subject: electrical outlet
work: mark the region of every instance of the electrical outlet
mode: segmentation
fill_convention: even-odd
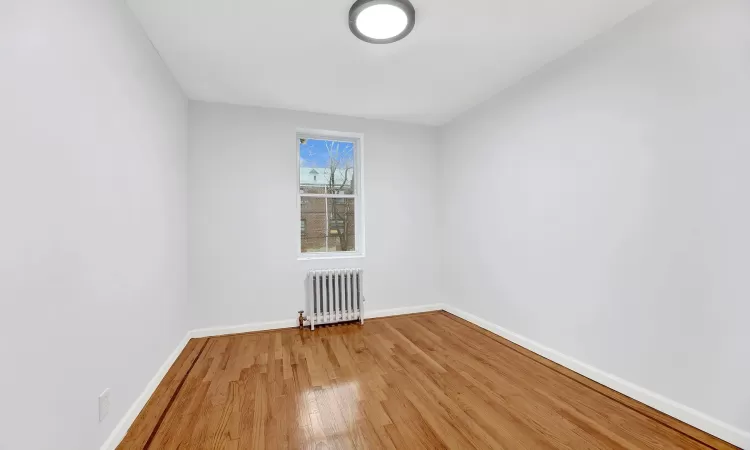
[[[109,395],[111,390],[108,388],[99,396],[99,403],[98,401],[99,409],[99,422],[101,422],[105,419],[109,412],[110,403],[110,399]]]

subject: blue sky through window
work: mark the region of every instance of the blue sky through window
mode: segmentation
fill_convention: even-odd
[[[300,143],[300,166],[314,168],[328,168],[330,164],[330,160],[331,156],[344,164],[340,167],[354,166],[354,147],[352,142],[315,139],[304,139],[304,143]]]

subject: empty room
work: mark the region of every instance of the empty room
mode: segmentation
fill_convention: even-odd
[[[503,449],[750,449],[750,0],[1,0],[0,16],[0,450]]]

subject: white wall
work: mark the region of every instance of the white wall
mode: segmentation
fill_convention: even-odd
[[[664,0],[444,128],[438,141],[434,128],[316,114],[191,102],[188,133],[187,102],[123,4],[116,0],[31,0],[0,3],[0,212],[0,360],[5,362],[0,374],[0,449],[85,449],[98,447],[189,328],[292,319],[303,303],[303,276],[310,267],[365,267],[370,311],[445,301],[740,428],[750,431],[750,393],[743,382],[750,367],[746,269],[750,252],[750,207],[747,201],[750,134],[745,123],[750,115],[750,6],[744,0]],[[296,154],[294,136],[298,127],[365,133],[366,258],[297,262]],[[110,417],[98,424],[96,397],[106,387],[113,389]],[[186,268],[186,215],[190,232],[190,266]],[[186,301],[186,270],[190,276],[190,309]],[[186,214],[186,186],[191,197]]]
[[[221,326],[294,319],[297,310],[305,308],[304,285],[305,272],[310,268],[361,267],[365,269],[367,308],[373,310],[437,303],[435,275],[439,253],[435,248],[437,150],[435,129],[427,127],[326,115],[196,102],[190,102],[189,141],[189,181],[190,293],[197,327]],[[297,209],[297,153],[295,140],[297,127],[364,133],[364,181],[366,237],[366,256],[362,259],[298,261],[299,213]]]
[[[98,448],[186,332],[186,147],[187,101],[123,3],[118,0],[13,0],[0,3],[0,306],[0,387],[0,449],[82,450]],[[97,396],[106,388],[111,388],[111,412],[102,424],[97,421]]]
[[[559,351],[740,428],[750,431],[750,349],[748,259],[750,252],[750,126],[750,3],[743,0],[663,0],[464,116],[443,129],[441,140],[443,178],[451,177],[452,183],[442,185],[445,204],[443,242],[449,242],[443,277],[450,303]]]

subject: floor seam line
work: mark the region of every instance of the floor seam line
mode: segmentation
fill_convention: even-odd
[[[498,339],[506,340],[502,336],[498,336],[488,330],[481,329],[491,334],[491,336],[485,335],[496,342],[534,362],[548,368],[565,377],[583,386],[589,390],[597,393],[623,406],[640,415],[655,421],[680,434],[702,445],[715,450],[719,450],[716,447],[688,434],[657,418],[642,413],[631,406],[605,393],[586,385],[585,383],[557,369],[556,366],[551,367],[522,352],[517,349]],[[447,311],[443,310],[443,315],[464,326],[473,329],[469,324],[479,327],[478,326]],[[559,366],[559,364],[517,344],[513,343],[538,356]],[[572,371],[585,378],[606,388],[612,389],[574,371]],[[647,407],[652,408],[633,398],[618,392],[619,394],[624,396]],[[675,421],[680,419],[673,418]],[[711,435],[702,430],[700,431]],[[721,439],[715,436],[716,439]]]
[[[144,450],[148,450],[150,447],[154,438],[158,432],[166,416],[180,392],[184,384],[198,361],[201,357],[208,343],[211,338],[207,338],[203,343],[200,351],[189,367],[170,399],[167,405],[164,409],[143,448]]]

